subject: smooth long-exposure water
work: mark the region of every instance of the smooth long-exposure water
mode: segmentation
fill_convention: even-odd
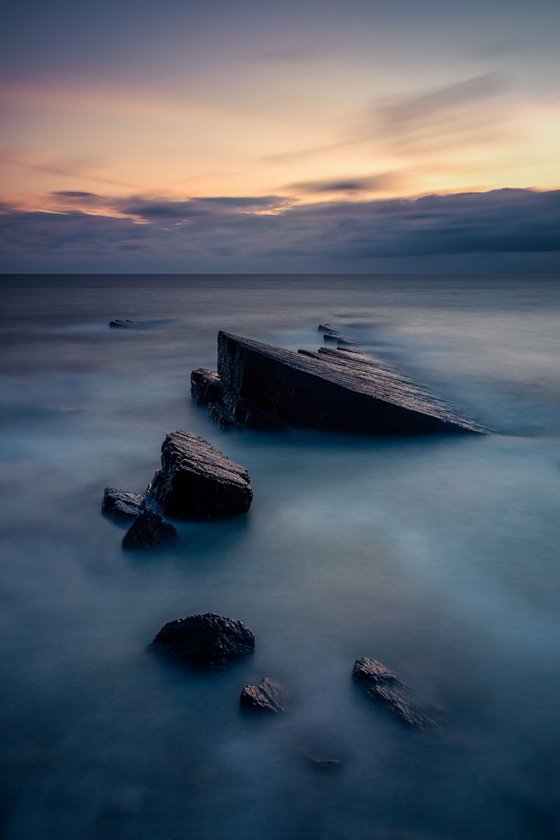
[[[2,277],[2,518],[0,639],[2,644],[1,749],[2,819],[6,840],[371,840],[540,839],[560,836],[558,796],[560,777],[560,565],[558,553],[560,481],[560,285],[559,280],[371,277],[133,276]],[[292,430],[284,433],[220,432],[189,398],[189,374],[194,367],[215,367],[218,328],[294,349],[319,346],[318,322],[331,322],[369,351],[385,356],[496,431],[489,436],[384,440]],[[174,429],[194,430],[250,470],[255,498],[248,516],[222,523],[179,523],[180,546],[136,555],[120,550],[124,528],[99,513],[106,484],[142,492],[156,469],[163,436]],[[241,618],[256,632],[255,656],[218,673],[192,673],[160,660],[145,648],[167,620],[207,610]],[[446,721],[440,732],[406,731],[384,710],[367,703],[351,681],[352,664],[360,656],[374,656],[393,668],[426,704],[442,708]],[[283,680],[294,692],[293,712],[281,719],[242,715],[238,701],[241,688],[267,674]],[[308,754],[340,759],[344,767],[326,773],[308,762]],[[110,330],[107,321],[116,317],[147,321],[146,329]]]

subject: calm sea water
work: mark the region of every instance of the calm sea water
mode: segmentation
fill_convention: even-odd
[[[560,481],[560,281],[345,276],[2,277],[2,519],[0,640],[2,645],[1,750],[2,820],[7,840],[175,840],[472,840],[540,840],[560,836],[560,565],[558,552]],[[189,398],[189,373],[196,366],[215,367],[217,329],[222,328],[283,346],[317,348],[321,321],[331,321],[367,349],[387,357],[496,430],[488,437],[390,441],[298,431],[279,434],[218,431]],[[180,524],[180,547],[139,556],[121,552],[123,528],[99,514],[105,485],[143,491],[157,465],[163,435],[175,429],[195,430],[245,466],[253,476],[254,502],[248,517],[224,523]],[[145,648],[164,622],[206,610],[241,617],[258,638],[254,657],[218,674],[193,674],[160,661]],[[440,733],[422,734],[404,730],[384,712],[366,703],[350,681],[353,660],[369,654],[394,668],[425,702],[444,708],[447,723]],[[246,718],[237,707],[241,687],[267,674],[281,679],[293,689],[294,711],[283,719]],[[327,774],[308,764],[307,753],[340,759],[345,767]],[[113,316],[148,321],[146,330],[117,331],[106,325]]]

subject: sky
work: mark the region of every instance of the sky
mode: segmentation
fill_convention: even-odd
[[[87,5],[68,0],[20,0],[4,10],[0,55],[0,106],[3,129],[0,147],[0,271],[246,272],[462,270],[555,272],[560,248],[560,50],[560,3],[556,0],[469,0],[283,0],[282,4],[261,0],[158,0],[101,0]]]

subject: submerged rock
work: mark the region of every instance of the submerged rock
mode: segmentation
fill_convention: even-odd
[[[144,510],[134,521],[124,537],[122,543],[124,549],[142,549],[149,548],[174,542],[178,540],[178,534],[174,526],[164,520],[160,515],[149,510]]]
[[[159,506],[165,514],[178,518],[205,520],[226,518],[247,512],[251,504],[252,494],[249,474],[245,468],[235,463],[205,440],[194,433],[177,431],[167,435],[162,445],[161,469],[157,471],[146,492],[146,504]]]
[[[195,615],[169,622],[160,630],[153,641],[152,646],[168,656],[186,664],[202,667],[212,667],[226,663],[252,653],[255,645],[255,635],[240,619],[229,618],[213,613]]]
[[[132,518],[137,516],[142,512],[144,504],[144,498],[139,494],[110,487],[106,487],[104,491],[102,506],[102,511],[120,518]]]
[[[290,695],[287,689],[279,682],[269,677],[264,677],[258,685],[248,685],[243,688],[240,697],[240,702],[243,707],[258,711],[270,712],[278,714],[287,712],[290,704]]]
[[[317,353],[306,351],[294,352],[223,332],[218,334],[218,370],[216,374],[205,369],[193,371],[191,389],[196,400],[213,387],[211,403],[224,406],[237,423],[256,429],[276,429],[291,425],[346,432],[386,435],[410,435],[465,432],[486,433],[486,429],[392,367],[384,361],[349,348],[341,335],[325,325],[320,325],[324,340],[337,343],[337,347],[321,347]],[[213,414],[221,419],[214,407]]]
[[[353,669],[353,679],[361,685],[367,697],[385,707],[403,723],[408,726],[420,729],[426,729],[432,726],[433,722],[427,715],[422,708],[415,704],[407,695],[405,686],[401,683],[396,674],[384,665],[376,660],[367,657],[356,660]]]
[[[306,754],[306,758],[310,765],[319,770],[329,772],[340,770],[344,767],[344,762],[336,758],[308,753]]]
[[[114,328],[131,328],[135,326],[137,322],[127,319],[114,319],[109,322],[109,327]]]

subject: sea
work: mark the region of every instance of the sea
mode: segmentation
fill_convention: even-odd
[[[6,840],[513,840],[551,840],[560,834],[560,278],[326,275],[125,275],[4,276],[0,278],[2,523],[0,636],[1,832]],[[491,429],[491,434],[384,439],[294,429],[278,432],[218,429],[190,396],[190,370],[215,365],[219,329],[287,348],[316,349],[323,341],[317,325],[329,323],[358,347],[391,363]],[[158,465],[163,437],[178,428],[198,433],[250,471],[255,500],[248,515],[222,522],[180,522],[178,545],[144,552],[122,552],[121,541],[127,526],[100,513],[105,486],[143,492]],[[242,619],[257,636],[254,655],[219,671],[195,672],[159,658],[148,645],[168,620],[210,611]],[[350,677],[356,658],[374,657],[393,669],[424,707],[437,710],[438,725],[427,732],[406,728],[382,706],[369,702]],[[239,705],[240,690],[266,676],[280,680],[292,692],[292,710],[284,716],[249,715]],[[132,329],[110,329],[114,317],[140,322]]]

